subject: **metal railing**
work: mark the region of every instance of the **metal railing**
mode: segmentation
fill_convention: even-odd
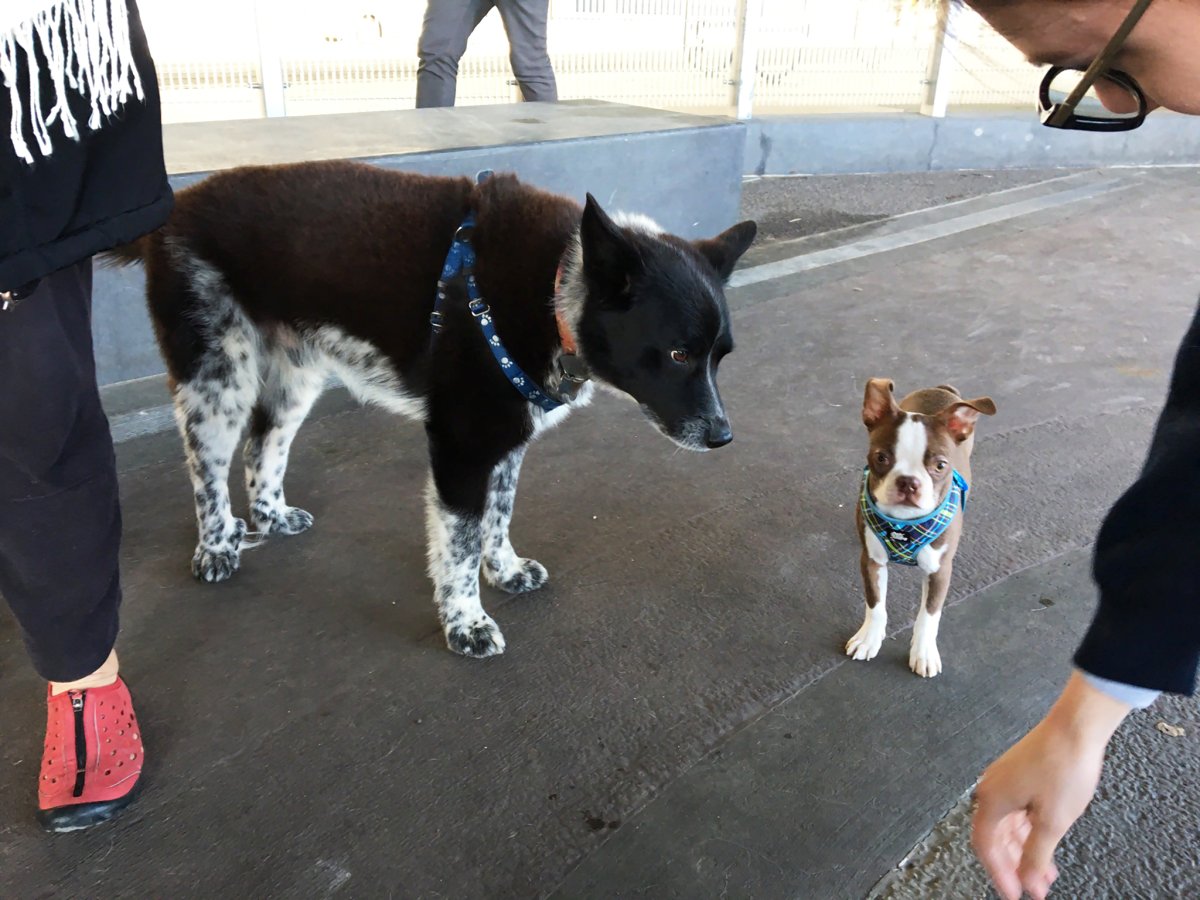
[[[943,115],[946,106],[1027,104],[1039,74],[976,16],[961,6],[941,18],[936,0],[551,0],[549,43],[561,99],[589,98],[686,111],[748,114],[876,109],[917,110]],[[140,0],[159,71],[165,120],[176,121],[406,108],[414,104],[417,72],[416,48],[425,0],[256,0],[210,0],[204,10],[172,0]],[[508,62],[508,42],[495,12],[477,30],[460,65],[457,103],[464,105],[514,102],[521,99]]]

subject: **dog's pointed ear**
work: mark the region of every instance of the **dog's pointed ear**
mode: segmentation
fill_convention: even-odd
[[[599,290],[599,299],[612,303],[628,302],[632,277],[642,269],[642,262],[636,246],[622,230],[604,211],[592,195],[588,193],[581,223],[580,236],[584,274]]]
[[[894,397],[894,384],[891,380],[882,378],[872,378],[867,383],[864,396],[862,415],[864,424],[868,429],[872,429],[888,418],[899,414],[899,409]]]
[[[694,246],[710,263],[716,271],[722,282],[727,281],[731,274],[736,263],[751,245],[757,235],[757,224],[748,219],[733,226],[715,237],[694,242]]]
[[[945,422],[947,428],[956,441],[961,442],[965,440],[973,434],[974,428],[980,414],[992,416],[996,414],[996,406],[990,397],[981,397],[975,399],[953,404],[940,414]]]

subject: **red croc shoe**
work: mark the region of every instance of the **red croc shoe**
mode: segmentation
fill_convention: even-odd
[[[48,712],[45,749],[40,778],[38,820],[48,832],[67,832],[87,828],[109,820],[132,800],[140,781],[144,751],[129,691],[119,677],[111,686],[48,695]]]

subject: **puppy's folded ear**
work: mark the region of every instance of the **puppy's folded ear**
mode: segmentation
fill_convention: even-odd
[[[960,442],[971,436],[980,414],[992,416],[996,413],[996,406],[990,397],[981,397],[955,404],[949,407],[940,414],[952,436]]]
[[[621,229],[603,210],[592,195],[588,193],[581,223],[580,234],[584,275],[599,289],[599,300],[616,305],[627,302],[632,277],[642,269],[642,262],[636,246]]]
[[[890,379],[873,378],[868,381],[865,391],[862,412],[863,423],[868,429],[872,429],[887,419],[898,414],[899,409],[894,397],[894,384]]]
[[[728,280],[736,263],[751,245],[757,234],[757,226],[754,221],[748,220],[735,225],[713,238],[693,242],[696,248],[710,263],[716,271],[722,282]]]

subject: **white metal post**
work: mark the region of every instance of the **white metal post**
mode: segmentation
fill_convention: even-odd
[[[754,91],[757,73],[757,36],[759,15],[763,0],[739,0],[737,11],[733,82],[735,93],[736,117],[740,119],[748,119],[752,116]]]
[[[279,0],[254,0],[256,17],[256,27],[260,60],[260,74],[263,92],[264,109],[267,117],[286,117],[285,87],[281,54],[275,22],[283,10]]]
[[[962,21],[959,5],[951,0],[940,0],[936,33],[927,71],[924,96],[920,110],[921,114],[936,117],[945,117],[954,71],[957,67],[955,54],[958,37],[958,29]]]

